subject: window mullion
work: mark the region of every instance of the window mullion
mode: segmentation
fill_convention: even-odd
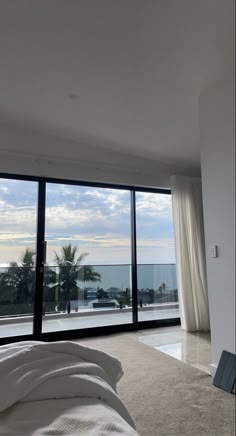
[[[46,192],[46,182],[39,182],[38,193],[38,203],[37,226],[37,237],[36,260],[36,281],[35,288],[34,311],[33,334],[35,339],[39,339],[42,331],[43,300],[43,293],[44,271],[44,249],[45,227],[45,214]]]

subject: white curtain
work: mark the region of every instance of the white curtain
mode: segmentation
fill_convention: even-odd
[[[201,180],[197,178],[184,177],[180,176],[171,176],[171,184],[173,211],[176,252],[176,260],[177,282],[179,298],[182,328],[188,331],[206,331],[210,330],[208,297],[206,273],[206,265],[205,246],[203,216],[202,195]]]

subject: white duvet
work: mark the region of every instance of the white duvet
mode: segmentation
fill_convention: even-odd
[[[133,436],[137,434],[133,428],[134,424],[126,408],[116,393],[116,385],[123,374],[120,362],[114,357],[102,352],[71,342],[62,341],[53,343],[35,342],[23,342],[0,347],[0,435],[24,435],[76,435],[97,436],[120,435]]]

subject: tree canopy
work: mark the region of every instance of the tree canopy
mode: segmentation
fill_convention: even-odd
[[[85,253],[78,254],[79,248],[80,247],[69,244],[68,245],[62,246],[59,254],[55,252],[55,261],[59,268],[58,280],[59,290],[61,296],[61,300],[67,303],[67,305],[70,300],[72,294],[78,293],[78,282],[89,282],[87,281],[96,282],[101,282],[101,275],[95,271],[93,266],[89,265],[83,265],[82,263],[89,253]]]

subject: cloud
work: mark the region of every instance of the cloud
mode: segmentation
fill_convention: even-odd
[[[25,206],[30,205],[35,207],[36,205],[38,190],[38,183],[36,182],[23,181],[21,180],[0,179],[0,201],[10,205],[19,206]]]
[[[143,216],[156,217],[156,219],[165,218],[172,220],[171,196],[166,194],[150,193],[136,193],[136,210],[138,215]]]
[[[59,246],[68,243],[78,244],[84,251],[88,250],[100,259],[112,262],[116,259],[121,259],[121,251],[126,259],[130,257],[131,235],[130,210],[130,191],[124,190],[48,183],[47,187],[46,206],[46,237],[50,245]],[[4,179],[0,179],[0,220],[1,224],[0,243],[19,245],[22,252],[23,246],[34,245],[36,238],[37,208],[37,195],[38,187],[36,182],[30,182]],[[171,199],[170,195],[137,192],[136,196],[137,218],[137,237],[138,249],[142,251],[149,260],[148,250],[169,250],[171,257],[174,252],[174,242],[172,216]],[[105,252],[110,254],[103,255],[101,251]]]
[[[36,215],[37,211],[36,212],[36,207],[30,206],[24,206],[26,207],[5,203],[0,205],[0,218],[2,234],[32,234],[36,235],[36,219],[37,219]]]
[[[71,243],[76,242],[79,246],[81,245],[85,245],[90,247],[92,246],[96,246],[102,248],[122,246],[129,247],[131,246],[131,242],[129,238],[126,238],[122,237],[122,235],[118,238],[114,238],[113,234],[109,236],[103,235],[105,236],[92,237],[94,236],[72,235],[74,236],[64,237],[59,237],[50,239],[49,243],[56,242],[62,242],[62,244]]]
[[[7,233],[9,234],[0,233],[0,241],[10,241],[19,239],[28,238],[34,238],[35,240],[35,234],[21,233]]]

